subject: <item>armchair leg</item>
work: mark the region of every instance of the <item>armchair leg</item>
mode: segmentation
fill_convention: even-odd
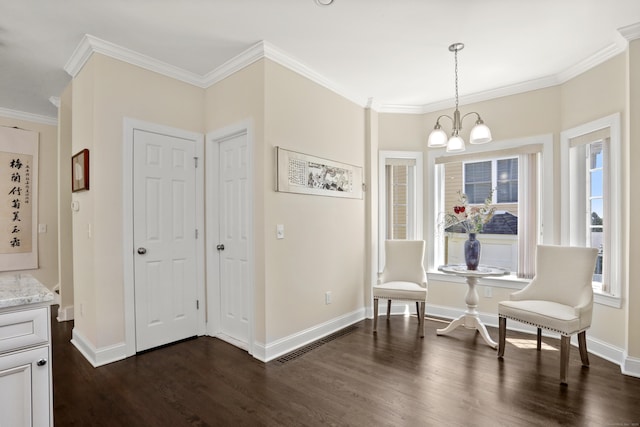
[[[570,336],[561,335],[561,357],[560,376],[560,380],[561,384],[567,385],[567,374],[569,361],[570,345]]]
[[[387,320],[391,319],[390,318],[391,310],[391,305],[392,301],[390,298],[387,303]]]
[[[425,302],[421,302],[419,306],[418,311],[419,325],[421,325],[421,338],[425,337],[424,336],[425,324],[425,314],[426,306]]]
[[[542,336],[542,332],[541,328],[537,328],[537,350],[540,351],[541,351]]]
[[[416,301],[416,309],[419,323],[421,321],[420,318],[420,308],[419,303],[420,302]]]
[[[589,361],[587,349],[586,336],[586,331],[581,331],[583,332],[578,333],[578,338],[579,348],[582,364],[583,366],[588,367],[589,365]]]
[[[373,333],[376,333],[377,331],[378,311],[378,298],[374,298],[374,314],[373,329]]]
[[[499,358],[503,358],[505,349],[506,333],[506,317],[499,317],[499,337],[498,356]]]

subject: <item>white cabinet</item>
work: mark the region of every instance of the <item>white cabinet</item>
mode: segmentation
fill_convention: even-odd
[[[29,426],[53,426],[52,403],[51,349],[50,340],[50,319],[48,306],[18,306],[0,310],[0,425],[16,427]]]

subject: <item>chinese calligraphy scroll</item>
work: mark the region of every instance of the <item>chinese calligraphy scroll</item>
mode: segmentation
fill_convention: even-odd
[[[330,196],[348,198],[362,198],[362,168],[355,166],[315,157],[291,151],[276,147],[277,153],[277,191]]]
[[[0,127],[0,271],[7,271],[37,268],[37,179],[38,133],[14,128]]]

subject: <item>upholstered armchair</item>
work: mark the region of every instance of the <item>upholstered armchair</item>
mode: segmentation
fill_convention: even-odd
[[[500,302],[498,306],[499,320],[499,342],[498,357],[503,358],[505,349],[506,325],[507,318],[535,326],[537,330],[537,350],[541,349],[541,328],[559,333],[561,337],[560,354],[560,382],[566,385],[570,346],[570,337],[574,334],[578,334],[579,349],[583,366],[589,366],[585,331],[591,326],[593,301],[592,279],[598,250],[594,248],[539,245],[536,252],[536,260],[535,275],[531,282],[523,289],[510,295],[510,300]]]
[[[420,337],[424,337],[424,319],[427,294],[427,279],[423,264],[425,249],[425,240],[385,240],[385,266],[383,272],[379,274],[377,284],[373,286],[374,310],[374,319],[373,332],[377,333],[378,309],[378,299],[387,299],[387,320],[389,320],[392,300],[416,302],[419,326],[421,327]]]

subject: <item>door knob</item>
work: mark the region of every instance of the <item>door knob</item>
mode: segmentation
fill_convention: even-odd
[[[141,247],[137,249],[137,253],[141,255],[142,255],[146,254],[147,250],[145,249],[147,248]]]
[[[221,251],[225,249],[224,245],[222,244],[218,244],[220,245],[217,245],[216,249],[219,251]]]
[[[36,366],[42,366],[46,365],[47,361],[46,359],[41,359],[39,360],[38,360],[36,364],[38,365]]]

